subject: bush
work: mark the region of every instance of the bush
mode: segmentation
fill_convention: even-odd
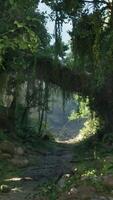
[[[95,134],[96,134],[97,131],[99,127],[99,122],[98,118],[92,118],[94,119],[89,119],[84,123],[84,127],[80,132],[80,133],[85,140],[86,138],[91,136]]]
[[[7,136],[6,133],[4,133],[1,129],[0,131],[0,141],[2,141],[7,140]]]

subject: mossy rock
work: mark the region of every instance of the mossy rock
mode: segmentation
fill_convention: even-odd
[[[7,153],[13,155],[15,154],[15,145],[9,141],[6,140],[0,143],[0,151],[3,153]]]
[[[0,188],[0,192],[5,193],[6,193],[10,192],[11,188],[7,185],[1,185]]]
[[[27,159],[20,156],[15,156],[14,158],[10,160],[11,164],[12,164],[17,167],[20,168],[27,167],[29,163],[29,161]]]

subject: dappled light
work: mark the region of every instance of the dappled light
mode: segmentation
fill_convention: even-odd
[[[29,181],[33,179],[30,177],[23,177],[25,178],[19,177],[12,177],[14,178],[5,179],[4,181],[8,182],[12,181],[16,182],[14,181],[20,181],[24,180],[25,181]]]
[[[22,179],[23,178],[16,177],[15,178],[5,179],[5,181],[21,181]]]
[[[10,190],[15,193],[16,192],[21,192],[23,191],[19,188],[16,187]]]
[[[113,200],[113,0],[23,0],[6,0],[0,2],[0,200],[104,200]]]

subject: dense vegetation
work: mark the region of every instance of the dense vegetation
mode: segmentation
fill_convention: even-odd
[[[72,199],[84,200],[88,199],[93,200],[113,200],[113,94],[113,0],[12,0],[1,0],[0,3],[0,173],[0,199],[10,199],[57,200],[67,200]],[[63,106],[65,109],[65,101],[73,94],[78,106],[69,117],[72,120],[82,116],[89,120],[85,122],[85,126],[81,133],[85,139],[89,135],[89,139],[75,144],[70,143],[63,144],[55,142],[52,135],[47,131],[47,113],[49,109],[49,104],[52,104],[51,97],[60,88],[63,98]],[[70,40],[69,44],[63,42],[62,33],[64,23],[72,23],[72,30],[69,30]],[[51,36],[46,27],[48,16],[53,21],[54,27],[53,44],[51,41]],[[49,16],[38,9],[41,2],[50,7],[51,13]],[[31,117],[35,113],[36,118]],[[52,140],[48,140],[50,136]],[[8,194],[1,194],[9,192]]]
[[[113,1],[99,0],[86,1],[86,0],[77,1],[72,0],[68,2],[67,0],[45,0],[41,1],[51,8],[51,17],[55,25],[55,32],[54,36],[55,40],[55,45],[50,45],[51,38],[46,29],[46,24],[47,16],[43,13],[41,14],[38,9],[40,1],[37,0],[29,1],[8,0],[0,2],[0,23],[1,27],[0,32],[0,76],[1,110],[0,125],[2,130],[3,129],[7,130],[13,133],[17,132],[22,135],[26,135],[26,131],[32,133],[31,136],[35,131],[35,129],[31,130],[29,115],[31,108],[36,108],[38,113],[38,133],[41,134],[41,130],[43,126],[46,126],[46,112],[48,109],[48,104],[51,87],[49,86],[48,82],[53,82],[60,85],[62,87],[65,100],[66,96],[64,90],[68,87],[68,93],[75,84],[75,92],[78,91],[83,98],[89,97],[90,108],[100,118],[100,129],[102,134],[111,134],[113,130],[113,80],[112,76],[113,54],[113,49],[112,45],[113,39]],[[71,39],[71,53],[66,54],[67,46],[62,41],[62,28],[64,23],[67,23],[67,21],[72,23],[72,31],[69,31]],[[39,70],[42,65],[47,68],[41,75]],[[24,90],[24,96],[23,100],[20,99],[21,95],[20,95],[22,87]],[[63,72],[70,75],[63,78]],[[45,83],[43,80],[43,75],[45,79]],[[42,122],[45,118],[45,123]]]

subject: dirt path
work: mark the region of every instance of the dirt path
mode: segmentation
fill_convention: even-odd
[[[35,200],[35,196],[39,195],[38,194],[38,189],[40,185],[46,184],[50,182],[57,182],[57,181],[63,174],[70,173],[73,167],[71,161],[73,156],[72,151],[72,147],[65,145],[60,144],[56,146],[51,150],[50,150],[44,154],[41,154],[37,156],[35,152],[35,155],[29,155],[29,156],[32,160],[33,158],[34,164],[24,169],[19,177],[20,178],[22,178],[22,180],[14,181],[10,181],[9,184],[12,189],[11,192],[2,194],[0,194],[0,200]]]

